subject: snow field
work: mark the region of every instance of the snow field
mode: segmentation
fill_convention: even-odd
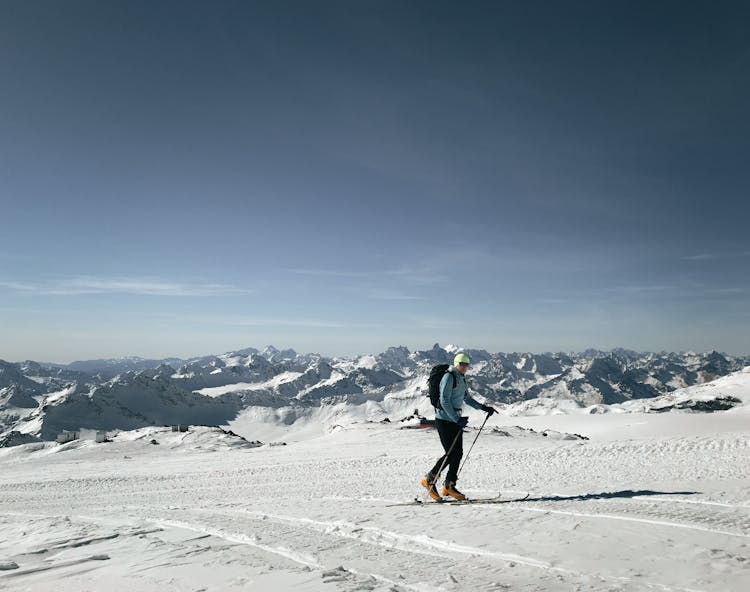
[[[747,590],[750,570],[750,442],[746,431],[737,430],[737,412],[702,416],[712,427],[697,429],[688,414],[631,415],[628,421],[639,429],[625,430],[622,415],[549,417],[547,428],[591,435],[591,440],[562,440],[503,425],[509,418],[493,418],[488,422],[512,434],[482,433],[458,482],[470,497],[531,492],[526,501],[497,505],[388,507],[425,493],[417,483],[441,451],[433,430],[401,430],[397,424],[355,424],[321,437],[292,441],[286,446],[245,447],[209,427],[178,434],[152,428],[121,434],[110,444],[25,445],[0,454],[0,590],[73,591],[112,589],[151,590],[409,590],[618,591],[689,590],[736,592]],[[544,418],[511,418],[511,422],[534,424]],[[467,451],[477,431],[467,432],[463,447]]]

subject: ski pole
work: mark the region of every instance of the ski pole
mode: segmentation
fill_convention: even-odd
[[[487,421],[491,414],[488,413],[477,434],[469,450],[464,458],[462,463],[456,476],[460,475],[460,473],[467,460],[469,455],[475,444],[479,436]]]

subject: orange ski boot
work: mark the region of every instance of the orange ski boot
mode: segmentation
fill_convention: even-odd
[[[430,497],[435,501],[441,501],[441,497],[434,483],[435,478],[432,474],[428,474],[421,480],[421,485],[427,489]]]
[[[445,496],[450,496],[454,498],[459,501],[462,501],[467,499],[465,495],[455,488],[455,482],[445,482],[442,493]]]

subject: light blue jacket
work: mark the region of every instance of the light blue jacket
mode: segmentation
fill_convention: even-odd
[[[443,409],[436,409],[436,419],[440,419],[457,423],[461,415],[463,402],[476,409],[480,409],[484,406],[469,395],[464,377],[453,366],[445,374],[441,380],[440,385],[440,403]],[[453,378],[451,375],[455,376],[455,389],[453,386]]]

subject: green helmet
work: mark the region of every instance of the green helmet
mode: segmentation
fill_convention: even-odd
[[[454,358],[453,362],[454,366],[458,366],[460,364],[470,364],[470,360],[469,358],[466,354],[460,353],[454,357]]]

